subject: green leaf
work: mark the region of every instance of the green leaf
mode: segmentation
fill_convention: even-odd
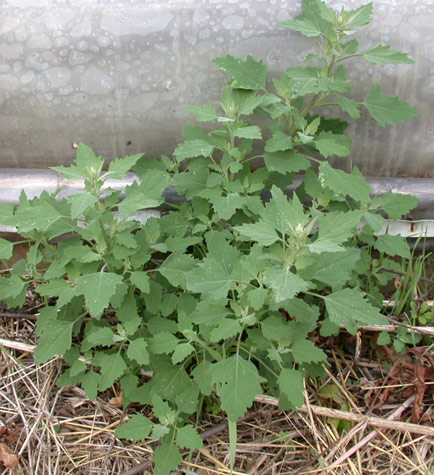
[[[214,210],[220,219],[229,220],[235,213],[237,209],[242,209],[246,202],[246,197],[241,196],[237,193],[229,193],[225,196],[221,196],[210,198],[210,201],[213,205]]]
[[[202,394],[208,396],[212,393],[213,389],[212,377],[210,371],[212,364],[206,360],[202,360],[200,364],[193,369],[192,374]]]
[[[69,167],[58,166],[50,168],[61,173],[67,178],[72,179],[89,178],[90,176],[94,177],[98,177],[103,167],[104,161],[101,157],[97,157],[91,148],[83,143],[79,143],[77,150],[77,157],[75,162],[76,164]]]
[[[278,379],[278,382],[280,390],[288,399],[293,408],[298,408],[302,406],[304,402],[304,385],[303,383],[304,379],[302,374],[300,371],[286,368],[282,368],[281,372]]]
[[[265,151],[271,153],[280,151],[284,151],[288,150],[292,148],[292,138],[283,132],[281,131],[276,131],[273,135],[266,143],[265,147]]]
[[[327,358],[325,353],[319,348],[317,348],[313,342],[309,340],[297,339],[291,347],[291,351],[296,362],[301,364],[304,363],[312,363],[310,362],[318,363],[326,361]]]
[[[14,246],[13,243],[2,238],[0,238],[0,259],[9,259],[12,257],[13,253]]]
[[[169,354],[173,352],[178,345],[179,341],[177,337],[167,331],[162,332],[158,333],[148,340],[149,346],[151,353],[160,354]]]
[[[90,399],[95,399],[98,393],[98,387],[101,375],[93,371],[90,371],[81,376],[81,386],[85,392],[86,396]]]
[[[303,0],[303,15],[296,16],[296,20],[289,20],[279,23],[280,25],[294,30],[307,37],[315,37],[327,34],[328,29],[332,27],[334,22],[335,14],[333,10],[325,5],[321,0]]]
[[[272,340],[277,341],[280,345],[287,346],[291,341],[291,337],[293,336],[293,332],[287,321],[286,321],[280,316],[273,316],[268,317],[261,321],[261,329],[262,333],[267,340]]]
[[[389,254],[391,256],[398,256],[406,259],[410,259],[410,251],[409,246],[407,242],[402,236],[398,235],[388,235],[384,235],[378,236],[374,245],[374,248],[381,252]]]
[[[323,296],[329,316],[331,322],[338,326],[342,323],[351,334],[355,334],[357,330],[357,324],[368,325],[382,325],[388,322],[386,318],[380,314],[379,310],[375,308],[364,298],[365,294],[359,290],[347,288],[336,292],[324,297]]]
[[[95,273],[87,274],[78,277],[76,281],[77,287],[77,295],[84,295],[87,308],[91,316],[98,318],[100,317],[109,304],[110,298],[116,293],[116,287],[123,282],[122,276],[112,273],[100,271]]]
[[[208,157],[212,155],[214,148],[210,143],[200,139],[195,139],[193,140],[187,141],[180,145],[175,149],[174,154],[178,162],[180,162],[187,158],[192,158],[201,156]]]
[[[213,120],[217,119],[217,113],[215,105],[203,105],[201,106],[187,106],[186,109],[189,113],[190,112],[195,115],[197,121],[204,122]]]
[[[218,57],[213,60],[216,66],[228,74],[230,78],[229,86],[234,89],[262,90],[265,89],[266,73],[266,64],[262,61],[257,61],[251,56],[247,56],[246,60],[242,60],[229,55],[225,57]]]
[[[36,364],[40,364],[44,363],[54,356],[62,356],[71,347],[72,339],[72,329],[74,325],[74,321],[68,321],[52,319],[47,326],[43,329],[42,336],[39,338],[37,347],[34,355]]]
[[[132,271],[129,278],[130,282],[138,288],[141,292],[146,293],[144,294],[149,293],[150,289],[150,287],[149,283],[150,279],[148,273],[143,271]]]
[[[210,370],[212,381],[218,385],[217,392],[221,400],[221,407],[228,415],[229,420],[236,421],[239,417],[243,416],[245,412],[251,405],[256,395],[261,393],[261,388],[260,383],[264,381],[264,378],[260,377],[257,369],[251,361],[246,360],[237,354],[212,365]]]
[[[174,253],[169,255],[158,269],[158,270],[173,286],[178,287],[186,288],[187,284],[186,273],[192,270],[196,267],[196,261],[192,256],[184,254]]]
[[[406,54],[395,50],[391,50],[389,45],[386,46],[380,45],[363,53],[363,55],[366,59],[372,63],[377,63],[382,65],[389,64],[410,64],[415,62]]]
[[[217,327],[213,329],[210,335],[210,341],[215,343],[221,340],[225,340],[237,335],[241,332],[242,328],[238,320],[227,318],[225,318],[218,323]]]
[[[135,214],[137,210],[159,207],[158,206],[164,202],[163,194],[169,183],[169,174],[159,169],[154,169],[144,172],[141,176],[141,183],[134,182],[132,185],[126,188],[126,196],[124,200],[119,203],[118,207],[120,215],[126,218]]]
[[[308,218],[304,213],[304,209],[296,193],[289,201],[288,199],[281,189],[274,185],[271,187],[272,198],[266,206],[266,223],[272,223],[273,227],[283,236],[284,234],[294,230],[300,225],[304,227],[308,220]]]
[[[42,296],[59,297],[57,303],[57,307],[60,308],[69,303],[75,295],[76,289],[70,284],[66,281],[62,279],[54,279],[49,282],[45,284],[41,284],[37,286],[36,291]]]
[[[338,245],[353,236],[353,230],[360,221],[364,212],[356,210],[357,211],[341,212],[330,212],[321,218],[319,226],[318,239],[309,245],[309,250],[314,253],[331,252],[335,252],[344,251],[344,249]]]
[[[364,104],[370,114],[378,123],[380,127],[384,127],[387,125],[392,125],[412,119],[418,115],[418,111],[405,102],[400,100],[398,97],[385,94],[382,92],[380,86],[373,86],[367,96],[363,104]]]
[[[356,9],[345,12],[345,20],[346,25],[351,27],[356,26],[362,26],[366,25],[371,22],[372,17],[373,7],[373,3],[371,2],[367,4],[360,7]]]
[[[191,199],[200,194],[203,190],[207,188],[207,184],[209,177],[209,173],[208,169],[204,165],[204,167],[194,169],[186,172],[182,172],[178,173],[173,177],[173,181],[177,192],[185,195],[187,199]]]
[[[130,417],[128,421],[119,426],[115,431],[115,435],[120,438],[129,439],[136,441],[141,441],[147,438],[150,433],[153,426],[152,422],[145,416],[141,414],[135,414]]]
[[[348,156],[351,152],[351,146],[352,142],[350,138],[345,135],[341,134],[334,134],[331,132],[321,132],[314,141],[315,146],[320,153],[326,158],[330,156],[335,155],[342,157]]]
[[[99,352],[95,354],[94,360],[94,364],[101,367],[101,378],[99,382],[99,390],[104,391],[109,388],[112,384],[124,374],[127,369],[127,366],[119,350],[115,353]]]
[[[139,327],[142,322],[142,318],[138,315],[136,299],[133,294],[127,294],[123,299],[116,312],[116,315],[122,323],[127,335],[133,335]]]
[[[197,268],[191,271],[186,274],[187,283],[187,287],[190,291],[205,294],[212,299],[217,300],[226,298],[228,292],[232,285],[233,280],[226,266],[222,263],[213,258],[206,258]]]
[[[244,224],[240,226],[235,226],[232,228],[240,234],[239,239],[246,241],[255,241],[264,246],[268,246],[272,244],[280,239],[276,232],[269,224],[264,221],[260,221],[252,224]]]
[[[62,217],[58,210],[54,208],[51,204],[40,199],[35,207],[27,207],[23,208],[19,207],[16,212],[17,227],[19,232],[24,233],[31,231],[35,229],[42,232],[47,231],[49,227],[61,219]]]
[[[260,128],[257,126],[245,126],[247,127],[243,127],[236,129],[233,135],[236,137],[250,139],[261,139],[262,137]]]
[[[332,167],[326,162],[321,162],[319,169],[319,176],[321,183],[329,188],[336,193],[346,196],[347,195],[358,201],[368,202],[370,198],[371,187],[363,176],[354,173],[350,174]]]
[[[86,344],[86,348],[92,348],[98,346],[110,346],[114,343],[114,339],[115,335],[112,330],[108,327],[104,327],[100,328],[96,327],[86,334],[86,337],[84,341]]]
[[[182,462],[182,457],[179,451],[176,446],[169,442],[166,442],[161,445],[155,449],[153,459],[155,465],[153,473],[155,475],[168,475],[179,466]]]
[[[389,191],[384,194],[384,196],[373,199],[371,203],[371,208],[376,209],[380,208],[385,211],[388,215],[390,219],[399,219],[417,206],[419,202],[417,198],[411,195],[396,193]]]
[[[181,428],[177,429],[176,436],[176,441],[179,446],[186,449],[193,450],[199,449],[203,447],[203,440],[199,435],[196,430],[191,424],[187,424],[187,425]]]
[[[27,285],[28,284],[16,275],[12,275],[9,277],[0,278],[0,299],[3,300],[7,298],[14,298],[18,297]]]
[[[268,268],[263,273],[265,284],[273,290],[273,296],[276,302],[288,299],[291,299],[300,292],[307,291],[309,288],[309,284],[297,275],[293,273],[288,269],[280,269]]]
[[[144,154],[137,154],[135,155],[129,156],[122,158],[118,158],[110,162],[108,171],[100,179],[104,180],[108,178],[117,179],[122,179],[126,175],[128,171],[132,169],[137,162]]]
[[[190,343],[181,343],[176,346],[174,351],[172,355],[172,363],[175,364],[179,363],[185,360],[189,355],[195,351],[195,350],[194,346]]]
[[[303,156],[302,154],[298,153],[293,150],[288,150],[288,151],[269,153],[264,154],[264,161],[267,169],[271,172],[277,172],[283,174],[302,171],[310,167],[310,161]]]
[[[149,365],[149,354],[147,349],[148,345],[144,338],[137,338],[131,341],[128,348],[127,353],[128,358],[136,361],[140,365]]]
[[[352,118],[356,119],[360,118],[360,115],[359,106],[357,102],[351,99],[339,95],[337,96],[336,97],[336,101],[342,110],[343,111],[349,114]]]

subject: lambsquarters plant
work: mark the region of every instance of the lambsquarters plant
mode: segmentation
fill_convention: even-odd
[[[379,85],[373,86],[361,102],[352,97],[344,64],[357,58],[381,65],[413,62],[407,55],[382,45],[360,53],[353,33],[371,21],[372,3],[353,10],[335,11],[319,0],[303,0],[303,14],[280,24],[316,40],[318,53],[306,56],[306,66],[288,68],[282,77],[266,82],[266,64],[249,56],[244,60],[229,55],[213,60],[230,78],[219,105],[189,106],[197,121],[215,123],[211,133],[197,125],[183,128],[185,141],[176,148],[172,158],[164,156],[159,161],[135,155],[112,161],[104,172],[104,160],[84,144],[80,144],[74,166],[53,168],[69,179],[84,179],[85,191],[61,200],[54,194],[45,193],[29,201],[23,191],[18,209],[2,204],[0,223],[14,226],[31,245],[26,260],[19,261],[0,281],[1,299],[11,307],[22,306],[30,284],[47,304],[38,314],[36,361],[39,365],[60,354],[69,366],[59,381],[60,385],[80,384],[90,399],[114,385],[121,387],[125,408],[132,402],[152,406],[152,416],[136,413],[116,429],[116,436],[136,440],[150,437],[161,442],[154,450],[155,474],[167,474],[181,463],[183,449],[199,449],[203,442],[191,421],[192,415],[201,411],[210,396],[228,416],[233,464],[236,442],[236,421],[250,407],[256,394],[266,392],[279,398],[281,409],[293,409],[303,405],[304,378],[320,376],[327,355],[308,338],[321,325],[321,335],[337,334],[341,326],[355,334],[358,324],[384,324],[378,288],[394,277],[381,270],[391,256],[409,257],[408,246],[401,236],[376,235],[388,218],[398,219],[418,203],[412,196],[388,193],[384,197],[370,198],[370,186],[355,166],[350,173],[331,167],[328,157],[351,155],[351,139],[344,134],[347,122],[320,115],[327,104],[357,120],[365,109],[381,128],[415,118],[417,111],[396,97],[385,94]],[[136,218],[137,211],[165,204],[164,192],[170,185],[187,200],[169,209],[160,219],[152,218],[142,225]],[[102,188],[107,179],[121,179],[132,168],[141,179],[128,187],[122,200],[119,192]],[[300,186],[289,197],[285,189],[294,182],[296,172],[305,175]],[[10,258],[14,244],[0,240],[1,258]],[[381,261],[370,258],[373,248],[381,254]],[[253,125],[260,114],[267,127]],[[364,292],[367,274],[371,283],[369,295]],[[68,236],[54,245],[53,238]],[[251,165],[263,160],[261,168]],[[270,199],[263,201],[263,189]]]

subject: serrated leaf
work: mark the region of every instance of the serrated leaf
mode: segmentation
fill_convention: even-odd
[[[378,46],[363,53],[362,53],[365,58],[372,63],[376,64],[377,63],[382,65],[389,64],[410,64],[415,62],[405,53],[390,49],[390,45],[378,45]]]
[[[271,187],[272,198],[268,204],[267,202],[265,214],[267,224],[270,223],[282,236],[286,233],[295,229],[300,225],[304,227],[309,218],[305,215],[303,206],[295,193],[291,199],[288,199],[281,189],[274,185]]]
[[[257,311],[261,309],[264,305],[266,299],[268,295],[268,290],[264,288],[257,288],[247,292],[246,296],[249,303],[252,308]]]
[[[304,363],[318,363],[323,362],[327,359],[326,354],[311,341],[309,340],[297,339],[291,347],[291,351],[296,362],[301,364]]]
[[[148,340],[149,347],[150,353],[161,354],[168,354],[173,352],[178,345],[179,341],[177,337],[166,331],[158,333]]]
[[[113,344],[115,335],[112,330],[108,327],[103,327],[101,328],[97,328],[93,329],[88,333],[86,335],[85,341],[87,345],[87,348],[92,348],[96,346],[110,346]]]
[[[262,61],[257,61],[250,55],[244,60],[228,55],[225,57],[218,57],[213,60],[216,66],[228,74],[230,78],[230,87],[234,89],[261,90],[265,89],[266,73],[266,64]]]
[[[174,155],[179,163],[185,159],[197,157],[201,156],[208,157],[213,153],[214,147],[210,143],[200,139],[195,139],[193,140],[187,141],[181,144],[174,150]]]
[[[124,200],[119,203],[118,207],[119,213],[122,217],[126,218],[135,214],[137,210],[153,208],[157,207],[164,202],[163,194],[169,183],[169,176],[167,172],[156,169],[155,169],[144,172],[141,176],[141,183],[134,182],[132,185],[126,188],[126,196]]]
[[[187,106],[186,109],[189,113],[190,112],[196,116],[196,120],[203,122],[209,121],[217,119],[217,113],[215,105],[208,105],[196,106],[192,106]]]
[[[148,345],[144,338],[137,338],[129,342],[127,353],[126,353],[129,359],[135,360],[138,364],[143,365],[149,365],[149,354],[147,349]]]
[[[292,148],[292,138],[283,132],[281,131],[276,131],[272,136],[266,143],[265,147],[265,151],[270,153],[275,152],[288,150]]]
[[[338,95],[337,97],[336,95],[336,101],[342,110],[343,111],[347,113],[353,118],[357,119],[361,117],[360,116],[359,106],[357,102],[353,100],[343,96]]]
[[[367,96],[363,103],[372,117],[376,120],[380,127],[384,127],[387,125],[392,125],[412,119],[418,115],[418,111],[410,106],[407,102],[401,101],[398,97],[388,95],[383,93],[380,86],[373,86]]]
[[[78,277],[76,281],[78,295],[84,295],[87,308],[92,317],[98,318],[100,317],[109,304],[110,298],[116,293],[116,287],[123,282],[122,276],[114,273],[100,271],[95,273],[87,274]]]
[[[220,196],[209,199],[212,204],[214,209],[220,219],[228,220],[234,215],[237,209],[242,209],[246,202],[246,197],[242,196],[237,193],[229,193],[225,196]]]
[[[81,386],[85,392],[86,396],[90,399],[95,399],[98,393],[98,387],[101,375],[93,371],[89,371],[83,375],[80,382]]]
[[[12,275],[9,277],[0,278],[0,299],[3,300],[7,298],[14,298],[18,297],[27,285],[28,284],[16,275]]]
[[[335,16],[334,11],[323,2],[319,0],[303,0],[303,15],[296,16],[296,20],[289,20],[279,23],[281,25],[297,31],[304,36],[313,37],[325,35],[328,29],[333,25],[334,21],[333,16]]]
[[[8,259],[12,257],[14,247],[13,243],[9,241],[2,238],[0,238],[0,259]]]
[[[350,174],[332,167],[326,162],[321,162],[319,169],[319,176],[324,185],[326,186],[336,193],[346,196],[347,195],[358,201],[368,202],[370,198],[371,187],[363,176],[354,173]]]
[[[101,352],[96,353],[94,359],[94,364],[101,367],[101,378],[99,382],[99,390],[104,391],[110,387],[114,382],[122,376],[127,369],[127,366],[119,350],[115,353],[111,353]]]
[[[326,158],[330,156],[335,155],[342,157],[348,156],[351,152],[351,146],[352,142],[350,138],[345,135],[341,134],[334,134],[331,132],[322,132],[314,139],[314,144],[318,151]]]
[[[190,424],[177,429],[176,438],[177,445],[181,447],[186,449],[193,450],[199,449],[203,447],[203,440],[199,435],[194,427]]]
[[[417,198],[411,195],[396,193],[390,191],[385,193],[383,197],[374,198],[371,203],[371,206],[374,210],[379,208],[385,211],[388,215],[390,219],[399,219],[417,206],[419,202]]]
[[[144,294],[149,293],[150,289],[150,287],[149,283],[150,279],[148,273],[143,271],[132,271],[129,278],[130,282],[138,288],[141,292],[146,293]]]
[[[372,17],[373,7],[373,3],[371,2],[367,4],[360,7],[356,9],[345,12],[346,25],[351,27],[356,26],[363,26],[371,22]]]
[[[15,215],[17,224],[18,232],[25,233],[35,229],[42,232],[47,231],[49,227],[61,219],[62,217],[58,210],[54,208],[51,204],[42,200],[38,200],[37,209],[33,207],[18,208]]]
[[[45,284],[40,284],[35,290],[42,296],[59,297],[57,303],[57,307],[60,308],[69,303],[75,295],[76,291],[75,287],[74,287],[63,279],[54,279],[49,282]]]
[[[353,236],[353,230],[363,217],[363,211],[354,210],[356,211],[344,212],[332,212],[328,213],[320,220],[318,236],[318,239],[308,246],[310,251],[314,253],[331,252],[335,252],[344,251],[344,248],[338,246]]]
[[[224,299],[232,285],[233,280],[229,271],[222,263],[213,258],[206,258],[197,268],[191,271],[186,274],[187,283],[187,287],[190,291],[205,294],[210,298],[214,300]]]
[[[192,256],[184,254],[174,253],[167,258],[166,258],[162,265],[157,269],[173,286],[178,287],[186,288],[187,282],[186,277],[186,273],[192,270],[196,267],[196,261]]]
[[[202,394],[208,396],[212,393],[213,389],[212,377],[211,376],[210,369],[212,365],[208,360],[202,360],[200,364],[193,369],[192,374]]]
[[[40,364],[44,363],[54,356],[61,356],[71,347],[72,337],[72,330],[74,323],[73,321],[68,321],[53,319],[49,323],[43,330],[42,336],[39,339],[34,355],[36,364]]]
[[[145,416],[141,414],[135,414],[130,417],[128,421],[119,426],[115,431],[115,435],[120,438],[129,439],[136,441],[141,441],[148,437],[152,429],[153,425],[151,421]]]
[[[232,337],[237,335],[241,332],[242,328],[238,320],[227,318],[225,318],[218,323],[217,327],[213,329],[210,335],[210,342],[218,342],[221,340],[225,340]]]
[[[142,318],[139,317],[137,309],[137,304],[136,300],[135,295],[131,294],[127,294],[123,299],[116,312],[116,315],[122,323],[127,335],[133,335],[136,331],[142,322]]]
[[[104,162],[103,157],[96,156],[91,148],[83,143],[79,143],[76,154],[76,158],[75,163],[77,164],[69,167],[52,167],[50,168],[61,173],[67,178],[74,179],[87,178],[91,176],[98,176],[102,169]]]
[[[409,246],[407,242],[402,236],[398,235],[384,235],[378,236],[373,247],[380,252],[384,252],[391,256],[399,256],[406,259],[410,259],[410,251]]]
[[[278,381],[279,387],[281,392],[286,396],[293,408],[298,408],[302,406],[304,402],[304,385],[303,383],[304,379],[302,374],[300,371],[286,368],[282,368],[281,372],[279,376]]]
[[[373,307],[365,298],[365,294],[359,290],[347,288],[323,297],[329,316],[331,322],[338,326],[342,324],[351,334],[355,334],[357,330],[357,324],[374,325],[382,325],[388,322],[386,318],[380,314],[379,310]]]
[[[185,360],[189,355],[195,351],[195,350],[194,346],[190,343],[179,343],[175,348],[172,355],[172,363],[175,364],[179,363]]]
[[[282,174],[291,173],[295,173],[304,170],[308,169],[310,166],[310,161],[302,155],[298,153],[293,150],[288,150],[288,151],[269,153],[264,154],[264,161],[267,169],[271,172],[277,172]]]
[[[143,154],[137,154],[135,155],[129,156],[122,158],[118,158],[110,162],[108,171],[101,177],[102,181],[108,178],[117,179],[122,179],[126,175],[129,170],[131,170],[140,158],[143,157]]]
[[[169,442],[166,442],[161,445],[155,449],[153,459],[155,465],[153,473],[155,475],[168,475],[179,466],[182,462],[182,457],[179,451],[176,446]]]
[[[261,321],[261,329],[262,333],[267,340],[273,340],[278,342],[282,345],[287,345],[291,342],[291,338],[293,334],[293,332],[287,322],[285,322],[283,318],[273,315],[268,317]]]
[[[256,395],[261,393],[261,388],[260,383],[266,380],[258,375],[258,371],[254,364],[238,355],[234,355],[212,365],[210,371],[213,382],[218,384],[217,392],[221,400],[221,407],[228,415],[229,420],[236,421],[239,417],[243,416],[245,412],[251,405]]]
[[[250,139],[261,139],[262,137],[260,128],[257,126],[245,126],[247,127],[243,127],[236,129],[233,135],[236,137]]]
[[[282,301],[287,299],[291,299],[296,296],[300,292],[307,291],[309,288],[309,284],[297,275],[293,273],[288,269],[280,269],[268,268],[263,273],[265,285],[272,289],[274,298],[276,302]]]
[[[246,241],[255,241],[264,246],[268,246],[272,244],[280,239],[278,235],[274,229],[270,225],[264,221],[260,221],[252,224],[244,224],[240,226],[235,226],[232,228],[240,234],[240,239]]]

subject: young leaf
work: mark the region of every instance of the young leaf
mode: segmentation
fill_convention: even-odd
[[[322,183],[337,194],[348,195],[357,201],[368,202],[370,198],[371,187],[363,176],[354,173],[350,174],[332,167],[326,162],[321,162],[319,169],[319,177]]]
[[[309,290],[309,284],[298,276],[287,269],[281,269],[267,268],[263,274],[265,284],[273,290],[273,296],[276,302],[288,299],[291,299],[300,292]]]
[[[187,106],[186,109],[189,113],[190,112],[195,115],[197,121],[204,122],[213,120],[217,119],[217,113],[215,105],[203,105],[201,106]]]
[[[312,362],[317,363],[324,362],[327,358],[325,353],[321,349],[316,347],[312,341],[305,339],[297,339],[291,347],[291,351],[296,362],[301,364],[304,363],[310,363]]]
[[[405,53],[390,49],[390,46],[380,45],[363,53],[363,55],[366,59],[372,63],[377,63],[382,65],[389,64],[405,64],[414,63],[414,61]]]
[[[153,425],[151,421],[145,416],[141,414],[134,414],[129,418],[127,422],[119,426],[115,431],[115,435],[120,438],[128,439],[132,439],[134,441],[141,441],[148,437],[152,429]]]
[[[90,314],[95,318],[99,318],[107,307],[108,307],[110,299],[116,292],[116,287],[123,282],[122,276],[112,273],[100,271],[95,273],[87,274],[81,276],[76,280],[77,286],[77,295],[84,295],[87,308]]]
[[[401,101],[398,97],[385,94],[381,91],[380,86],[373,86],[367,96],[363,103],[372,117],[376,120],[380,127],[384,127],[387,125],[394,125],[401,122],[412,119],[418,115],[418,111],[410,106],[407,102]]]
[[[214,383],[218,384],[217,392],[222,402],[221,407],[228,415],[229,420],[236,421],[239,417],[243,416],[245,412],[251,405],[256,395],[261,393],[261,388],[260,383],[264,381],[264,378],[260,377],[257,369],[253,363],[236,354],[219,362],[212,365],[210,369],[211,376]]]
[[[74,218],[78,217],[81,214],[88,208],[93,206],[97,202],[97,198],[93,194],[89,193],[80,193],[82,194],[77,194],[70,197],[71,205],[71,217]]]
[[[213,60],[216,66],[228,74],[231,79],[230,80],[229,86],[234,89],[261,90],[265,89],[266,73],[266,64],[262,61],[257,61],[251,56],[247,56],[246,60],[242,60],[229,55],[225,57],[218,57]]]
[[[288,150],[292,148],[292,140],[290,136],[280,131],[276,131],[273,135],[266,143],[265,147],[265,151],[270,153],[275,152]]]
[[[294,409],[302,406],[304,402],[304,386],[303,382],[304,378],[301,372],[296,370],[286,368],[282,368],[281,372],[278,379],[278,382],[280,390],[288,399],[288,400]]]
[[[342,110],[347,113],[353,118],[356,119],[360,118],[360,115],[359,106],[357,102],[353,100],[343,96],[338,95],[337,97],[336,95],[336,101]]]
[[[345,24],[350,27],[357,26],[363,26],[368,24],[372,19],[373,3],[371,2],[367,4],[360,7],[356,9],[345,12]]]
[[[357,323],[368,325],[381,325],[387,323],[387,319],[381,315],[377,309],[373,307],[365,298],[365,294],[359,290],[347,288],[323,297],[331,322],[337,325],[343,324],[351,334],[355,334],[357,330]]]
[[[203,440],[199,435],[196,430],[190,423],[185,426],[177,429],[176,436],[176,441],[179,446],[190,450],[194,450],[199,449],[203,447]]]

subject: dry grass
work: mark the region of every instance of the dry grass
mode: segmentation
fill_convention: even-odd
[[[362,351],[357,347],[357,356],[350,352],[348,341],[339,341],[341,352],[328,351],[329,361],[326,379],[308,384],[306,404],[302,412],[282,412],[273,406],[275,400],[259,399],[245,421],[239,424],[237,455],[234,474],[266,475],[323,474],[385,475],[434,474],[434,437],[425,434],[411,433],[398,425],[411,419],[416,395],[415,384],[402,377],[401,382],[390,384],[388,377],[390,366],[384,368],[382,362],[362,339]],[[0,440],[19,456],[19,465],[14,475],[75,475],[106,474],[130,475],[153,472],[150,461],[155,444],[150,440],[137,444],[118,439],[113,433],[125,416],[120,405],[121,399],[115,388],[92,401],[88,400],[81,389],[74,387],[58,388],[55,381],[62,369],[62,361],[57,358],[37,368],[33,362],[32,347],[19,349],[0,347],[0,420],[8,429]],[[177,472],[195,475],[230,474],[228,437],[222,415],[207,415],[200,421],[200,430],[205,437],[204,449],[191,454],[185,453],[183,466]],[[35,341],[32,316],[0,316],[0,338],[32,345]],[[371,414],[384,420],[388,418],[396,422],[396,429],[375,428],[364,420],[357,423],[333,421],[314,412],[316,407],[343,409],[353,414]],[[434,381],[425,379],[425,391],[422,398],[423,426],[432,430]],[[12,473],[9,469],[0,469],[0,475]],[[326,341],[326,348],[338,347]]]

